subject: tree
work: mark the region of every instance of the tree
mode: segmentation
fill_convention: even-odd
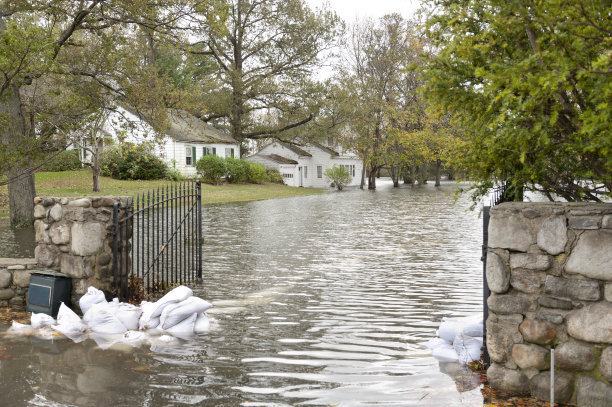
[[[7,176],[11,225],[30,224],[33,218],[34,178],[35,162],[44,145],[95,111],[100,104],[100,98],[117,97],[154,118],[159,118],[162,88],[156,85],[162,82],[155,70],[137,60],[138,53],[134,53],[131,40],[140,26],[156,32],[172,30],[195,5],[188,1],[179,0],[166,2],[163,10],[147,0],[119,0],[111,3],[99,0],[80,1],[56,0],[17,0],[0,4],[0,114],[2,129],[2,144],[0,148],[1,172]],[[90,87],[87,94],[69,91],[80,86]],[[73,102],[88,99],[87,103],[81,105]]]
[[[323,53],[332,48],[342,26],[337,16],[331,11],[324,9],[313,11],[301,0],[227,0],[228,17],[225,24],[216,26],[204,23],[192,34],[200,37],[191,46],[189,50],[192,55],[200,55],[214,60],[216,70],[209,75],[201,75],[201,81],[214,84],[213,89],[208,89],[205,105],[194,107],[191,112],[205,121],[222,121],[229,125],[232,137],[241,142],[247,139],[255,140],[265,138],[287,136],[288,132],[312,121],[324,96],[322,86],[312,79],[313,71],[319,67]],[[264,117],[268,120],[257,120]]]
[[[552,201],[557,195],[569,201],[584,200],[598,201],[612,193],[612,138],[609,133],[612,114],[612,54],[612,27],[610,23],[608,3],[583,1],[509,2],[498,0],[435,0],[430,3],[436,8],[427,22],[427,32],[436,51],[427,61],[423,72],[427,96],[432,103],[449,113],[453,126],[461,131],[460,169],[476,182],[475,195],[483,194],[497,181],[505,181],[514,192],[512,198],[520,199],[523,187],[542,192]]]
[[[334,165],[332,168],[328,168],[324,171],[327,180],[333,184],[338,190],[342,190],[346,185],[350,184],[351,180],[351,177],[347,169],[343,166]]]

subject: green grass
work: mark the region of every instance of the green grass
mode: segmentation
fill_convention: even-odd
[[[67,197],[90,196],[135,196],[157,188],[161,188],[173,183],[165,180],[157,181],[132,181],[116,180],[106,177],[101,177],[100,182],[101,192],[93,193],[91,172],[86,169],[77,171],[53,172],[44,172],[36,173],[36,192],[38,196]],[[307,195],[323,193],[325,190],[306,188],[289,187],[284,185],[267,183],[262,185],[250,184],[225,184],[217,186],[203,184],[203,204],[251,201]],[[8,210],[7,187],[3,185],[0,189],[0,218],[8,218]]]

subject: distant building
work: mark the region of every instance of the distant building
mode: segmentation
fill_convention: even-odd
[[[287,143],[273,142],[254,155],[247,157],[248,161],[259,163],[269,168],[278,170],[283,177],[285,184],[290,186],[324,188],[329,187],[330,183],[325,177],[325,170],[335,165],[344,166],[348,171],[352,178],[350,185],[360,185],[363,162],[354,154],[345,151],[341,153],[327,146],[317,143],[312,143],[300,147]]]

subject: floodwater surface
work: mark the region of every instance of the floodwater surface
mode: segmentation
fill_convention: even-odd
[[[77,344],[64,340],[47,341],[31,337],[3,337],[0,346],[0,405],[22,406],[290,406],[299,405],[346,406],[483,406],[477,380],[463,374],[461,384],[451,378],[458,365],[440,364],[423,344],[434,335],[442,316],[466,316],[482,310],[482,265],[480,261],[482,222],[477,211],[469,211],[470,202],[464,197],[453,205],[454,184],[448,183],[437,189],[431,185],[395,189],[383,179],[377,191],[346,190],[321,195],[204,207],[204,283],[194,288],[194,293],[214,303],[211,315],[216,320],[209,333],[168,346],[148,346],[99,349],[91,339]]]

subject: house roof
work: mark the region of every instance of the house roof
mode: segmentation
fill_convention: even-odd
[[[339,156],[339,153],[332,149],[321,144],[314,142],[309,143],[316,147],[329,153],[330,155],[335,156]]]
[[[294,160],[286,158],[276,154],[270,154],[268,155],[262,155],[262,157],[264,157],[272,161],[282,164],[298,164],[298,162]]]
[[[208,124],[194,116],[184,111],[176,110],[169,113],[171,122],[169,128],[166,133],[172,137],[177,141],[184,142],[200,142],[209,143],[232,144],[239,144],[236,140],[231,137],[227,132],[220,130]]]
[[[282,146],[292,151],[300,156],[312,157],[312,155],[306,151],[292,144],[286,143],[280,143]]]

